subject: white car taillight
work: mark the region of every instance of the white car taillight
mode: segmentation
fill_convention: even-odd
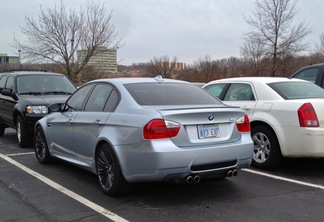
[[[152,120],[146,124],[143,130],[143,135],[144,139],[156,139],[169,138],[177,136],[180,129],[180,124],[175,122],[170,121],[166,121],[162,119],[154,119]]]
[[[244,116],[240,118],[236,121],[236,125],[239,132],[250,132],[250,123],[249,119],[247,115],[244,115]]]
[[[319,124],[317,116],[315,111],[311,103],[304,103],[298,110],[298,114],[299,122],[301,127],[319,127]]]

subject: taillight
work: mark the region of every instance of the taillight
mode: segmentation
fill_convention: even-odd
[[[161,119],[154,119],[152,120],[146,124],[143,130],[143,135],[144,139],[157,139],[168,138],[177,136],[180,129],[180,124],[175,122],[165,120]]]
[[[298,114],[299,122],[301,127],[319,127],[319,124],[316,113],[311,103],[304,103],[298,110]]]
[[[243,116],[236,121],[236,125],[239,132],[250,132],[250,123],[249,119],[247,115],[245,115]]]

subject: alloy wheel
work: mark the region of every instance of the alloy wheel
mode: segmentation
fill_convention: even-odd
[[[114,168],[114,164],[111,156],[108,150],[109,149],[103,149],[99,152],[97,162],[98,176],[100,184],[104,190],[110,190],[112,187],[114,183],[115,175]]]
[[[17,123],[16,132],[17,130],[17,138],[19,143],[21,143],[21,136],[22,138],[21,132],[22,128],[21,130],[21,124],[19,120]]]
[[[269,157],[271,149],[271,145],[269,140],[267,136],[263,133],[259,132],[255,134],[254,133],[252,140],[253,138],[254,144],[254,151],[253,158],[255,162],[260,163],[264,163]]]
[[[46,154],[46,143],[40,132],[41,131],[37,131],[36,133],[35,140],[35,149],[36,155],[39,159],[43,160],[45,158]]]

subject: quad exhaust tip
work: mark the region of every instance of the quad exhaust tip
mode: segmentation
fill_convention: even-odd
[[[195,183],[199,183],[201,179],[199,175],[187,175],[189,176],[185,177],[185,181],[189,184]],[[229,170],[227,173],[227,175],[228,177],[237,176],[238,172],[236,169],[232,169],[234,170]]]
[[[199,183],[200,181],[200,176],[198,175],[190,175],[186,177],[186,182],[189,184],[195,183]]]
[[[186,180],[188,184],[194,183],[193,182],[193,177],[191,175],[187,177]]]
[[[236,169],[232,170],[229,170],[227,173],[227,175],[228,177],[237,176],[238,173]]]

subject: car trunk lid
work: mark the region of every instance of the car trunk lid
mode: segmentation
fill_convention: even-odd
[[[159,108],[158,110],[165,120],[177,122],[182,125],[178,135],[170,139],[179,147],[206,145],[209,143],[213,146],[216,143],[228,143],[236,141],[240,139],[241,135],[236,126],[236,120],[244,116],[244,112],[240,108],[224,106],[204,107],[183,107],[179,109],[179,107],[175,108]]]

